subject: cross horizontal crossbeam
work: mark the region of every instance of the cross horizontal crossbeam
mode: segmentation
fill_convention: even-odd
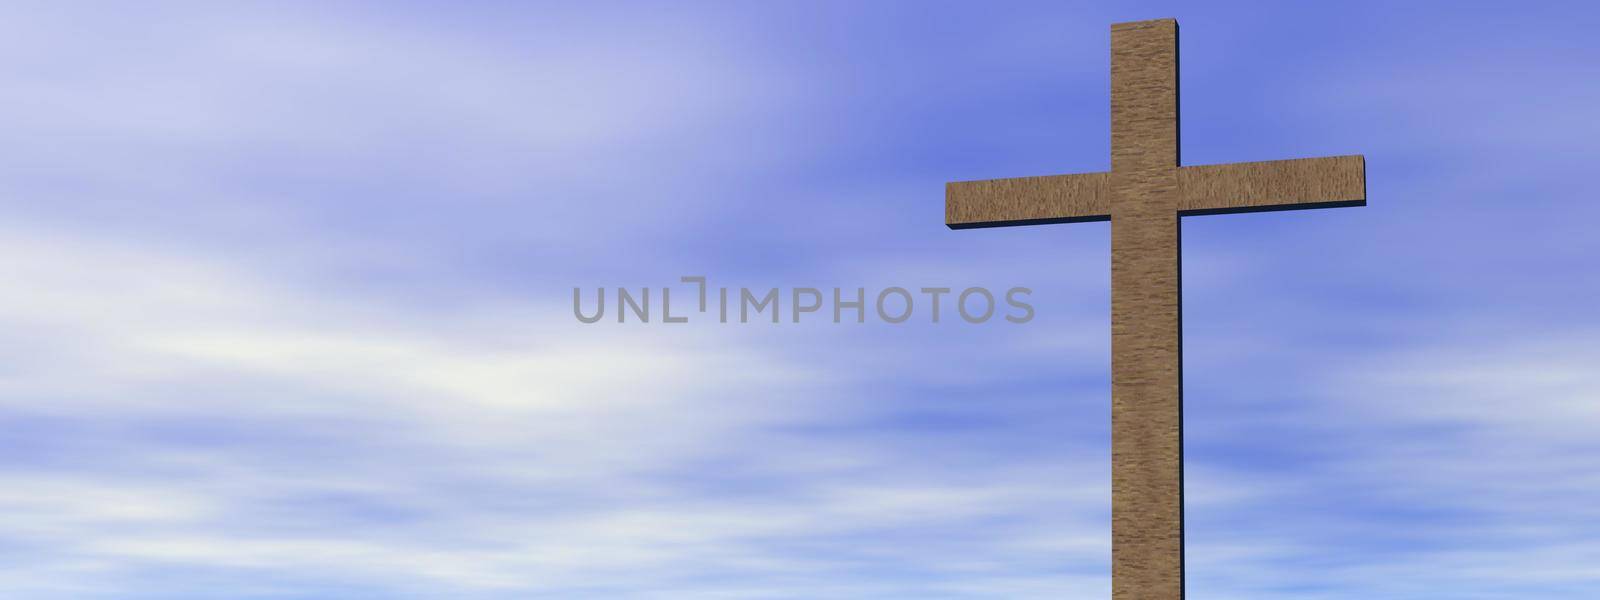
[[[1365,206],[1364,158],[1358,155],[1180,167],[1178,174],[1180,196],[1178,210],[1180,215],[1195,215],[1356,206]],[[952,229],[1110,220],[1111,212],[1110,172],[953,182],[947,184],[946,223]]]

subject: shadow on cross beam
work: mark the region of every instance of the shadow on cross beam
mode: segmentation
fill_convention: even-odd
[[[1105,222],[1110,221],[1110,215],[1096,215],[1096,216],[1025,219],[1002,221],[955,223],[947,223],[948,228],[954,230],[974,229],[1000,227],[1058,224],[1093,222]]]
[[[1178,211],[1179,216],[1198,216],[1287,211],[1313,209],[1355,207],[1362,207],[1367,205],[1366,199],[1341,201],[1301,203],[1295,204],[1277,204],[1262,206],[1244,206],[1240,207],[1182,210]]]

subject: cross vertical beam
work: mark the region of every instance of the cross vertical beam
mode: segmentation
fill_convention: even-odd
[[[1180,260],[1178,206],[1182,196],[1179,178],[1179,136],[1177,22],[1163,20],[1116,24],[1112,29],[1111,90],[1111,153],[1112,390],[1113,600],[1178,599],[1183,597],[1183,525]]]

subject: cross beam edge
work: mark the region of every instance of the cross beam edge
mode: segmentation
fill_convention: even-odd
[[[1179,210],[1182,215],[1198,215],[1358,206],[1366,205],[1365,164],[1362,155],[1191,166],[1179,168],[1181,195]]]
[[[1109,173],[1095,173],[1026,177],[947,183],[945,215],[947,227],[957,229],[1110,220]]]

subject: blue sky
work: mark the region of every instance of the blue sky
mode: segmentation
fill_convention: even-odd
[[[1109,596],[1109,227],[1104,223],[951,232],[941,224],[944,181],[1103,170],[1108,167],[1108,33],[1111,22],[1174,16],[1182,23],[1183,161],[1195,164],[1361,153],[1368,159],[1367,208],[1188,218],[1184,224],[1188,589],[1193,598],[1594,598],[1600,590],[1600,334],[1595,140],[1600,138],[1600,11],[1580,3],[1512,7],[1477,3],[1083,4],[1056,3],[386,4],[12,4],[0,10],[0,278],[0,596],[36,598],[1101,598]],[[1038,317],[1029,323],[580,325],[571,315],[572,287],[673,286],[683,274],[749,287],[1030,286]]]

